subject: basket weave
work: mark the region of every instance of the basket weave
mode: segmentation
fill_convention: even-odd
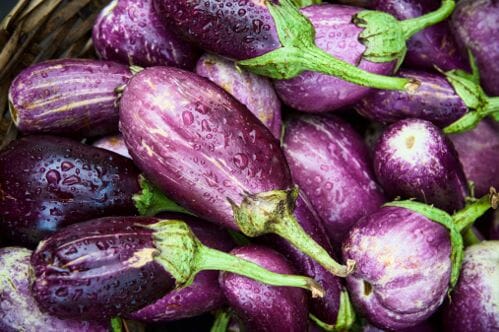
[[[7,97],[10,84],[14,77],[23,69],[35,63],[49,59],[74,57],[83,58],[90,58],[95,57],[91,37],[91,29],[98,13],[108,2],[108,0],[19,0],[16,5],[0,24],[0,45],[4,45],[0,52],[0,150],[18,135],[9,115]]]

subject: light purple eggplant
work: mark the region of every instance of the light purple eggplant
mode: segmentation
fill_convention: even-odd
[[[285,125],[286,130],[282,144],[294,181],[306,194],[310,199],[313,206],[323,221],[328,234],[333,244],[340,246],[345,235],[358,219],[375,211],[385,202],[384,196],[380,186],[376,183],[369,151],[362,139],[347,123],[336,116],[300,115],[290,118]]]
[[[278,142],[259,120],[244,106],[215,84],[195,74],[171,67],[157,67],[146,69],[134,76],[125,89],[120,102],[120,125],[123,136],[135,163],[163,191],[182,206],[207,220],[242,232],[249,236],[256,236],[268,233],[275,233],[287,239],[295,246],[312,257],[334,274],[346,276],[353,267],[353,262],[347,262],[347,266],[339,265],[300,227],[293,213],[297,192],[293,185],[287,164]]]
[[[439,331],[428,321],[426,321],[422,323],[415,326],[410,327],[402,329],[397,329],[398,332],[435,332]],[[380,329],[372,325],[368,324],[367,324],[362,327],[362,328],[361,332],[384,332],[387,330]]]
[[[112,62],[87,59],[62,59],[58,60],[50,60],[33,65],[23,70],[14,80],[9,89],[9,108],[14,123],[21,133],[26,134],[48,133],[52,134],[81,137],[86,137],[112,134],[118,131],[119,112],[116,103],[116,89],[129,81],[132,73],[127,66]]]
[[[416,119],[407,119],[395,123],[387,128],[376,145],[374,153],[374,167],[377,178],[387,194],[392,198],[399,196],[403,198],[415,198],[419,201],[434,205],[439,208],[451,212],[461,209],[465,203],[465,198],[468,194],[466,179],[456,151],[451,141],[438,128],[428,121]]]
[[[173,66],[186,69],[192,69],[199,55],[197,49],[189,43],[181,39],[163,24],[153,8],[152,0],[113,0],[102,10],[94,25],[92,37],[95,50],[101,59],[110,60],[126,64],[144,66]]]
[[[200,58],[197,64],[195,72],[199,75],[208,79],[221,87],[248,108],[273,134],[278,139],[281,134],[281,103],[277,96],[271,83],[268,79],[254,74],[237,67],[234,62],[212,54],[207,53]]]
[[[488,193],[491,186],[499,189],[499,131],[493,125],[491,120],[487,121],[481,121],[476,128],[468,132],[453,135],[449,135],[450,140],[452,141],[458,153],[465,174],[468,181],[473,181],[475,197],[480,197]]]
[[[365,8],[374,9],[376,4],[378,0],[339,0],[337,1],[333,1],[340,3],[353,6],[361,7]]]
[[[156,322],[177,320],[197,316],[210,311],[216,310],[222,307],[226,302],[218,283],[219,271],[201,271],[195,278],[192,284],[186,287],[171,291],[165,296],[155,302],[148,305],[128,315],[127,318],[147,322]],[[165,213],[161,213],[158,218],[174,219],[179,218],[186,222],[198,239],[205,245],[211,248],[227,252],[231,250],[234,246],[232,239],[226,231],[221,228],[206,223],[194,217],[179,214]]]
[[[249,331],[274,332],[301,332],[308,330],[308,307],[306,294],[303,290],[269,286],[241,276],[229,273],[221,273],[220,284],[228,303]],[[253,262],[271,271],[282,274],[293,274],[295,269],[278,253],[268,248],[261,246],[251,245],[235,249],[231,253],[236,256]]]
[[[121,135],[117,135],[113,136],[107,136],[99,139],[92,144],[93,146],[113,152],[125,157],[131,159],[131,157],[129,153],[123,138]]]
[[[0,330],[4,332],[31,331],[57,332],[64,331],[87,332],[105,332],[109,330],[109,323],[104,322],[69,320],[61,319],[43,312],[40,309],[32,295],[31,290],[32,272],[30,262],[31,251],[27,249],[18,247],[8,247],[4,248],[0,248],[0,297],[1,301],[0,312]]]
[[[468,247],[465,251],[461,274],[458,282],[443,312],[443,322],[446,331],[460,332],[491,331],[495,331],[499,329],[499,241],[487,241]]]
[[[463,49],[462,52],[466,53],[466,48],[470,50],[473,55],[476,59],[480,73],[482,86],[487,93],[492,96],[499,96],[499,39],[495,37],[499,34],[499,3],[494,0],[462,0],[457,3],[456,8],[452,16],[451,25],[454,36]]]
[[[456,69],[468,69],[467,63],[460,51],[450,29],[448,22],[443,22],[427,28],[417,33],[407,42],[408,51],[403,65],[413,68],[433,70],[435,66],[445,71]],[[404,20],[419,17],[438,8],[439,2],[434,0],[376,0],[375,9],[389,13],[400,20]]]
[[[203,270],[216,270],[223,269],[275,285],[281,286],[302,287],[309,289],[319,296],[323,292],[313,279],[299,276],[277,274],[261,268],[257,265],[220,251],[204,246],[192,232],[188,225],[178,217],[174,219],[161,219],[142,217],[107,217],[68,226],[41,242],[31,257],[35,278],[33,289],[34,297],[43,310],[60,317],[86,319],[104,319],[133,312],[159,299],[177,287],[190,285],[197,273]]]

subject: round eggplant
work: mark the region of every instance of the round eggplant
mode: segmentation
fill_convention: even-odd
[[[131,157],[128,152],[128,150],[122,136],[120,134],[115,136],[107,136],[97,140],[92,145],[96,147],[110,151],[118,154],[124,157],[131,159]]]

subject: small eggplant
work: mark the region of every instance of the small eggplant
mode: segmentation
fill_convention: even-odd
[[[278,142],[259,120],[243,105],[215,84],[193,73],[170,67],[155,67],[145,69],[133,77],[124,90],[120,104],[120,128],[133,160],[149,179],[175,201],[190,211],[210,221],[242,232],[252,237],[268,233],[276,233],[313,258],[335,275],[346,276],[353,267],[353,262],[347,262],[347,266],[340,265],[301,228],[293,215],[294,205],[298,191],[294,189],[287,163]]]
[[[196,67],[196,73],[201,76],[205,77],[219,86],[233,96],[250,110],[273,134],[278,139],[281,134],[281,104],[270,81],[265,78],[238,68],[233,62],[212,54],[205,54],[199,60]]]
[[[36,64],[25,69],[15,78],[10,87],[8,96],[11,116],[18,130],[25,134],[47,133],[61,135],[84,137],[96,136],[116,133],[118,129],[119,112],[117,107],[115,90],[127,82],[133,74],[128,67],[114,62],[85,59],[62,59],[60,60],[51,60]]]
[[[195,47],[182,40],[162,24],[153,7],[152,0],[113,0],[102,10],[94,25],[92,37],[95,50],[101,59],[116,61],[121,63],[146,67],[151,66],[173,66],[192,70],[198,57],[198,52]]]
[[[293,289],[266,285],[239,275],[223,272],[220,276],[220,284],[224,294],[231,307],[249,331],[274,332],[297,332],[308,331],[308,306],[305,291],[297,288]],[[262,246],[251,245],[235,249],[231,253],[235,256],[255,263],[273,272],[284,274],[291,274],[295,272],[283,256],[272,250]]]
[[[15,247],[8,247],[6,248],[0,248],[0,297],[1,301],[0,312],[0,330],[3,332],[14,332],[21,331],[34,332],[38,331],[51,332],[69,331],[82,332],[105,332],[109,330],[109,324],[103,322],[71,320],[64,320],[48,314],[41,311],[32,295],[31,288],[32,271],[30,263],[31,250]]]
[[[113,136],[107,136],[95,141],[92,145],[96,147],[110,151],[118,154],[124,157],[131,159],[131,157],[128,152],[126,145],[122,136],[120,135]]]
[[[499,329],[499,241],[487,241],[468,247],[465,251],[461,274],[460,278],[443,312],[443,321],[446,331],[464,332],[487,331],[495,331]]]
[[[195,278],[191,285],[180,289],[171,291],[165,296],[155,302],[148,305],[128,315],[127,318],[147,322],[160,322],[176,320],[197,316],[207,312],[221,308],[226,301],[219,286],[218,279],[219,275],[218,271],[201,271]],[[205,245],[211,248],[227,252],[233,248],[234,244],[227,232],[221,228],[208,224],[196,218],[184,215],[179,215],[162,213],[157,217],[170,219],[181,218],[191,229],[196,237]]]
[[[290,118],[285,125],[286,130],[282,144],[294,181],[306,194],[310,199],[313,206],[323,221],[329,237],[335,245],[339,246],[348,230],[362,217],[375,211],[385,202],[382,190],[375,181],[369,151],[362,139],[348,124],[335,116],[301,115]]]
[[[392,198],[399,196],[403,198],[415,198],[422,202],[433,204],[437,207],[450,212],[457,210],[463,207],[468,194],[466,177],[452,142],[435,126],[430,122],[417,119],[407,119],[395,123],[387,128],[376,145],[374,153],[374,165],[376,176],[387,194]]]
[[[299,276],[277,274],[264,269],[255,264],[217,250],[202,245],[185,222],[178,218],[169,220],[143,217],[108,217],[71,225],[63,229],[41,242],[32,256],[31,261],[36,274],[32,293],[43,310],[60,317],[86,319],[103,319],[130,313],[158,300],[177,286],[187,286],[191,284],[196,274],[203,270],[224,270],[245,275],[260,281],[279,286],[301,287],[311,290],[316,296],[321,296],[322,290],[313,279]]]

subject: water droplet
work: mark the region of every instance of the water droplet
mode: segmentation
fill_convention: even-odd
[[[246,155],[242,153],[239,153],[234,156],[233,161],[236,166],[241,169],[243,169],[247,167],[249,161],[247,156]]]
[[[50,170],[46,175],[46,179],[49,184],[58,184],[61,178],[61,177],[58,171],[54,170]]]
[[[70,162],[69,162],[66,161],[61,163],[61,170],[63,171],[67,171],[73,168],[74,168],[74,164],[73,164]]]
[[[69,186],[77,184],[81,182],[81,179],[77,176],[71,176],[63,180],[63,184]]]
[[[61,287],[57,289],[55,293],[56,295],[56,296],[60,297],[64,297],[68,295],[68,289],[65,287]]]
[[[192,113],[188,111],[184,111],[182,114],[183,123],[187,126],[192,124],[194,121],[194,117]]]

